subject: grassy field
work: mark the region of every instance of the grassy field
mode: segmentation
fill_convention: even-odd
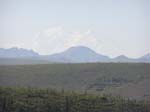
[[[7,87],[11,87],[15,86],[20,87],[35,87],[48,88],[52,88],[70,90],[85,91],[95,93],[101,93],[102,91],[106,91],[109,93],[113,92],[112,93],[114,94],[113,90],[116,89],[117,93],[122,89],[128,90],[127,91],[124,92],[129,93],[131,89],[135,87],[135,85],[144,84],[140,86],[145,90],[141,90],[143,93],[140,94],[140,96],[149,96],[150,92],[147,84],[149,84],[150,80],[150,64],[142,63],[88,63],[86,64],[52,64],[30,65],[20,65],[4,66],[0,66],[0,86]],[[139,89],[137,85],[137,87],[137,91],[141,91]],[[143,83],[141,82],[145,82],[146,79],[148,83]],[[132,88],[128,91],[129,86],[130,88]],[[135,95],[133,93],[131,97]],[[130,98],[130,94],[128,95]]]

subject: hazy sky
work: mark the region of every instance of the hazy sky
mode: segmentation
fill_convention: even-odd
[[[150,52],[150,0],[0,0],[0,47],[9,48],[14,46],[23,48],[32,49],[42,54],[50,54],[62,51],[72,46],[76,46],[81,45],[89,47],[99,53],[107,55],[111,57],[117,56],[123,54],[130,57],[138,57],[147,53]]]

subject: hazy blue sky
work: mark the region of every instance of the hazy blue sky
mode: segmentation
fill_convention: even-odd
[[[72,46],[83,45],[89,47],[99,53],[107,55],[111,57],[117,56],[121,54],[126,55],[130,57],[138,57],[147,53],[150,52],[150,0],[0,0],[0,47],[9,48],[15,46],[23,48],[32,49],[42,54],[50,54],[62,51]]]

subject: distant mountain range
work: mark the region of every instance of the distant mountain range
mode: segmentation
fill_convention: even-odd
[[[99,54],[87,47],[79,46],[77,47],[72,47],[63,52],[51,55],[46,56],[45,58],[52,61],[59,62],[76,62],[74,63],[79,62],[77,63],[84,62],[97,62],[101,61],[105,62],[109,60],[110,59],[106,56]]]
[[[7,49],[1,48],[0,49],[0,57],[3,58],[21,58],[26,57],[24,58],[29,57],[37,57],[40,55],[32,50],[29,50],[21,48],[14,47],[12,48]]]
[[[0,62],[3,62],[4,65],[6,59],[7,61],[7,63],[12,62],[15,64],[14,58],[16,61],[17,59],[16,63],[17,62],[16,64],[32,64],[32,62],[32,61],[34,62],[33,64],[44,63],[49,63],[53,62],[60,63],[80,63],[97,62],[142,62],[149,63],[150,61],[150,53],[147,54],[139,58],[135,59],[126,57],[127,56],[121,55],[115,58],[110,58],[107,56],[99,54],[87,47],[82,46],[78,46],[76,47],[72,47],[63,52],[55,54],[49,55],[40,55],[32,50],[29,50],[21,48],[10,48],[8,49],[0,48]],[[22,59],[25,60],[27,61],[22,61]],[[30,63],[27,63],[28,62]]]

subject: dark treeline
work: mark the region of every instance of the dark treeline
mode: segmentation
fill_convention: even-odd
[[[67,92],[61,91],[57,91],[54,89],[47,89],[27,88],[8,88],[0,87],[0,112],[150,112],[150,102],[146,101],[138,101],[134,100],[124,99],[120,97],[116,97],[105,95],[93,95],[85,93]]]

